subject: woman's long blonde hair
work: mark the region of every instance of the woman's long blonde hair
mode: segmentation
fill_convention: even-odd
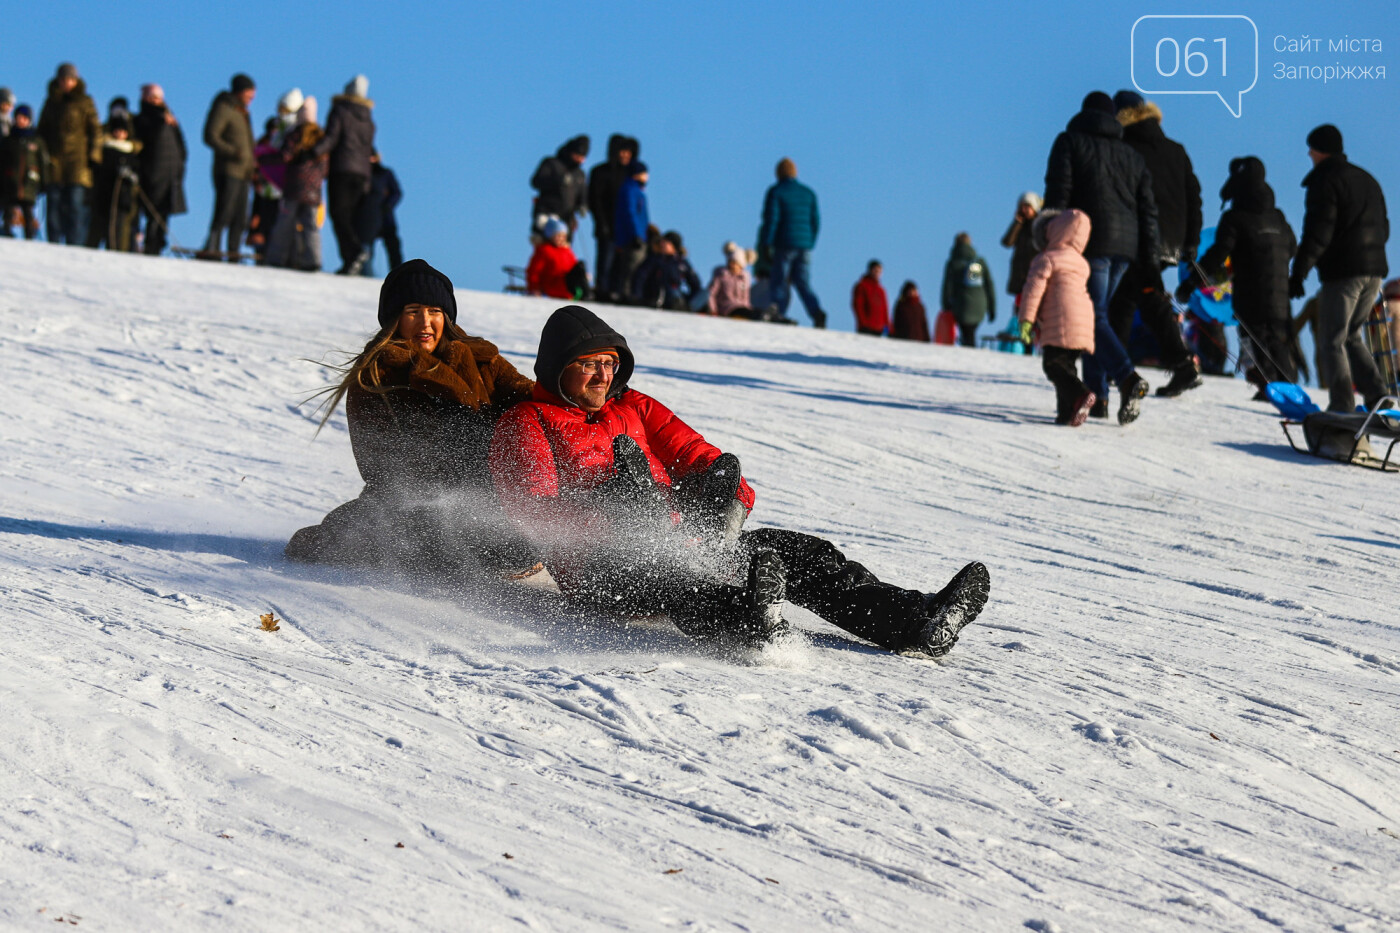
[[[382,373],[378,361],[385,349],[391,345],[411,349],[407,341],[397,336],[401,315],[384,327],[368,341],[363,350],[344,364],[333,368],[341,377],[337,383],[327,387],[312,395],[308,401],[325,395],[325,399],[316,410],[322,414],[316,433],[327,423],[351,388],[359,388],[369,392],[382,394],[393,388],[381,385]],[[468,334],[444,314],[443,336],[432,354],[434,361],[425,372],[432,372],[446,359],[445,350],[452,341],[468,339]]]

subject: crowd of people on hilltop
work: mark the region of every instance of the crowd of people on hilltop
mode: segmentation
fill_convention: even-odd
[[[526,270],[526,292],[564,299],[599,301],[793,324],[786,311],[796,290],[815,328],[825,327],[827,316],[810,284],[810,262],[821,224],[816,194],[798,180],[795,162],[785,157],[776,166],[777,179],[765,195],[755,251],[729,241],[722,248],[724,263],[715,267],[706,286],[692,264],[681,233],[652,224],[646,192],[651,173],[640,157],[640,143],[636,138],[616,133],[609,139],[606,160],[583,172],[592,145],[587,135],[574,136],[541,161],[529,183],[536,193],[532,201],[530,236],[535,248]],[[596,251],[592,277],[571,246],[582,217],[591,216]]]
[[[265,265],[307,270],[322,268],[320,228],[328,211],[339,251],[339,274],[369,273],[375,242],[383,240],[390,270],[403,262],[395,214],[402,192],[394,172],[382,163],[374,146],[375,133],[368,79],[357,74],[333,100],[323,127],[318,121],[318,101],[295,87],[284,93],[258,135],[250,111],[258,90],[251,76],[239,73],[210,102],[201,137],[212,152],[213,209],[208,235],[195,258],[239,262],[251,258]],[[125,95],[110,99],[105,122],[75,65],[59,65],[37,117],[31,104],[17,103],[9,88],[0,88],[0,234],[13,237],[16,224],[28,240],[40,237],[37,206],[42,198],[46,215],[43,233],[49,242],[159,255],[171,245],[169,219],[188,211],[185,181],[188,151],[183,127],[167,103],[163,87],[155,83],[143,84],[135,113]]]
[[[1078,426],[1090,417],[1108,418],[1110,381],[1119,389],[1118,423],[1136,421],[1149,388],[1136,366],[1149,355],[1171,375],[1156,396],[1172,398],[1201,385],[1202,357],[1219,364],[1226,354],[1221,324],[1191,313],[1180,314],[1162,278],[1165,270],[1185,268],[1174,297],[1184,304],[1198,288],[1230,280],[1244,364],[1261,400],[1268,382],[1295,382],[1301,358],[1289,299],[1304,296],[1304,280],[1316,268],[1322,285],[1313,310],[1320,383],[1329,390],[1330,411],[1351,412],[1356,403],[1353,385],[1369,409],[1389,390],[1361,333],[1383,289],[1389,224],[1382,190],[1373,177],[1347,159],[1340,130],[1325,123],[1306,136],[1313,169],[1302,181],[1308,196],[1300,241],[1275,203],[1262,161],[1252,155],[1233,159],[1220,194],[1224,210],[1209,249],[1199,256],[1203,224],[1200,184],[1184,147],[1163,133],[1161,109],[1132,90],[1113,96],[1093,91],[1054,142],[1047,161],[1044,195],[1023,193],[1001,244],[1013,251],[1007,290],[1013,296],[1019,342],[1040,347],[1045,372],[1056,391],[1056,423]],[[986,265],[966,234],[958,234],[944,274],[940,316],[951,319],[964,345],[974,345],[977,324],[996,318],[995,293]],[[873,259],[852,293],[858,333],[938,341],[942,320],[931,336],[915,282],[905,282],[890,318],[879,262]],[[1386,293],[1400,297],[1400,280],[1385,284]]]

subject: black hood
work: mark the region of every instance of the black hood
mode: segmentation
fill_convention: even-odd
[[[608,394],[608,398],[615,398],[625,390],[634,368],[634,358],[624,337],[592,312],[582,306],[571,305],[558,308],[550,317],[543,328],[534,369],[537,381],[544,389],[567,401],[560,387],[560,377],[564,368],[580,356],[608,348],[615,349],[619,356],[619,366]]]
[[[1114,115],[1097,110],[1083,110],[1074,116],[1067,125],[1066,131],[1110,138],[1121,139],[1123,135],[1123,129]]]
[[[1235,209],[1256,212],[1272,209],[1275,205],[1274,193],[1266,181],[1265,165],[1257,157],[1249,156],[1232,160],[1229,167],[1229,177],[1220,190],[1222,202],[1230,201]]]

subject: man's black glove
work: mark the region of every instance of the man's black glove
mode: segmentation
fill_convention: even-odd
[[[684,478],[677,484],[677,492],[685,521],[703,536],[736,540],[740,527],[747,516],[747,510],[737,497],[742,476],[740,462],[735,455],[726,453],[720,455],[704,472]]]
[[[591,491],[591,495],[615,525],[634,528],[649,528],[672,525],[671,506],[665,491],[653,478],[648,460],[636,441],[627,434],[615,436],[613,443],[615,474]]]
[[[1289,280],[1289,298],[1301,298],[1305,296],[1306,292],[1304,284],[1304,277],[1294,273]]]

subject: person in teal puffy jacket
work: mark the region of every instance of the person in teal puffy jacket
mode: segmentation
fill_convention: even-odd
[[[820,226],[820,217],[815,193],[808,187],[797,181],[797,168],[791,159],[783,158],[776,167],[778,181],[766,192],[759,236],[759,252],[771,261],[772,298],[781,316],[785,316],[791,297],[791,290],[795,288],[816,328],[824,328],[827,316],[810,284],[810,253],[815,246]]]

